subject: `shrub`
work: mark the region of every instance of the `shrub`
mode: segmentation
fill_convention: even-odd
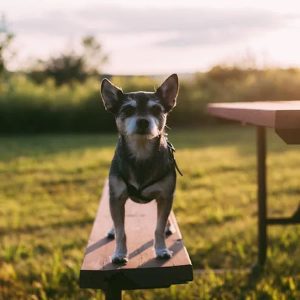
[[[91,77],[83,83],[64,84],[56,87],[54,80],[48,79],[42,84],[37,84],[23,74],[12,74],[8,80],[0,82],[0,133],[31,133],[54,132],[105,132],[115,130],[113,116],[105,111],[99,95],[100,81],[97,77]],[[190,79],[180,78],[180,90],[176,109],[170,115],[168,123],[170,127],[196,126],[210,124],[218,122],[206,114],[206,107],[209,102],[281,100],[291,100],[300,98],[300,69],[269,69],[263,70],[222,67],[218,66],[205,73],[197,73]],[[117,85],[121,87],[125,92],[143,90],[154,91],[162,80],[144,76],[139,77],[119,76],[110,79]]]

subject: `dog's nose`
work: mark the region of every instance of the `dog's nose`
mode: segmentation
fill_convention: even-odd
[[[148,128],[149,126],[149,121],[147,119],[141,118],[142,119],[138,119],[137,122],[137,127],[140,129],[144,130]]]

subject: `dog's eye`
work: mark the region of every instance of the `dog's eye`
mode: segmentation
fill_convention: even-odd
[[[129,116],[135,113],[135,107],[131,105],[127,105],[122,108],[122,112],[126,114],[128,116]]]
[[[152,114],[157,115],[161,113],[162,111],[162,109],[160,105],[153,105],[150,109]]]

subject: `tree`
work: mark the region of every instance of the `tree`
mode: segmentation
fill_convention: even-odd
[[[53,77],[57,85],[68,84],[74,81],[84,82],[89,76],[95,75],[99,75],[101,66],[107,61],[107,56],[103,53],[101,45],[93,36],[85,36],[81,42],[81,50],[79,54],[74,51],[70,51],[51,58],[46,61],[37,61],[35,70],[30,73],[31,77],[39,83],[49,77]]]
[[[5,18],[6,17],[2,16],[0,22],[0,75],[1,75],[7,70],[6,65],[10,55],[12,55],[13,54],[9,52],[9,48],[12,41],[13,41],[14,35],[10,32],[8,31]]]
[[[73,81],[78,81],[82,82],[86,80],[87,74],[85,71],[85,65],[83,57],[77,55],[73,52],[66,54],[62,54],[61,56],[52,58],[46,62],[46,64],[44,72],[47,77],[53,77],[57,85],[61,85],[65,83],[70,83]]]
[[[85,69],[85,71],[91,74],[99,74],[101,66],[107,62],[108,58],[107,54],[103,54],[103,52],[101,44],[92,36],[87,36],[82,39],[83,53],[83,57],[85,64],[86,71]]]

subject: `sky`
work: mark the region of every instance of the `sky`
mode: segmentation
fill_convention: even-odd
[[[108,63],[102,67],[102,72],[116,74],[146,74],[187,73],[207,70],[217,64],[241,64],[262,67],[300,67],[300,1],[296,0],[242,0],[211,0],[207,1],[179,0],[112,0],[108,1],[100,0],[2,0],[0,6],[0,14],[4,14],[10,31],[14,32],[16,36],[13,47],[18,54],[10,64],[10,69],[25,68],[36,58],[45,59],[71,49],[78,50],[81,38],[86,35],[94,35],[101,43],[104,51],[109,57]]]

